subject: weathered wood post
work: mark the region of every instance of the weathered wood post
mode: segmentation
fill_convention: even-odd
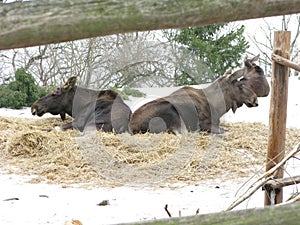
[[[272,64],[271,91],[270,111],[269,116],[269,133],[268,146],[267,159],[266,172],[270,169],[283,159],[285,152],[286,124],[287,110],[288,88],[289,68],[273,61]],[[290,51],[290,31],[278,31],[274,33],[274,42],[273,51],[274,53],[287,59],[289,59]],[[283,195],[282,192],[282,188],[276,188],[278,189],[266,190],[265,193],[265,205],[269,205],[281,203]],[[275,178],[283,178],[283,169],[280,169]]]

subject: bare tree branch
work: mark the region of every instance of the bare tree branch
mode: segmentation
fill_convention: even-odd
[[[41,51],[41,46],[39,47],[40,53],[39,55],[33,56],[30,58],[24,67],[25,70],[28,70],[30,66],[34,63],[34,61],[43,59],[43,58],[45,55],[46,51],[48,47],[46,44]]]
[[[266,183],[273,178],[275,172],[280,168],[292,157],[300,151],[300,141],[282,160],[282,161],[275,166],[274,167],[263,174],[255,181],[251,184],[249,189],[243,194],[236,199],[226,210],[226,211],[230,211],[231,210],[244,201],[251,196],[261,187]]]

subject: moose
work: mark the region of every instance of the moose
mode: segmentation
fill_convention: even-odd
[[[132,113],[130,108],[126,105],[121,97],[117,92],[110,90],[104,90],[98,91],[77,86],[76,83],[77,79],[75,76],[69,78],[65,84],[57,88],[51,93],[39,99],[31,105],[31,111],[32,115],[43,116],[46,112],[56,115],[60,115],[62,120],[65,120],[67,114],[73,117],[73,122],[62,125],[61,128],[63,130],[75,128],[81,131],[90,126],[96,126],[97,130],[101,130],[105,132],[112,132],[119,133],[128,132],[128,124]]]
[[[132,134],[149,132],[154,133],[167,132],[176,134],[180,134],[186,131],[205,131],[213,133],[224,133],[224,129],[220,127],[220,118],[231,109],[234,112],[244,104],[248,107],[254,107],[258,106],[257,96],[268,96],[269,86],[265,77],[262,69],[254,63],[260,57],[258,56],[251,59],[245,59],[244,63],[244,67],[232,73],[231,69],[227,70],[224,75],[217,79],[207,87],[202,89],[198,89],[191,87],[183,87],[168,96],[151,101],[137,109],[132,115],[129,124],[129,129]]]

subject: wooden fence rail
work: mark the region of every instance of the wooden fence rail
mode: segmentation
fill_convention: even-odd
[[[270,225],[268,224],[276,225],[280,225],[284,224],[287,225],[291,225],[298,224],[300,220],[300,202],[295,202],[297,203],[287,205],[275,206],[269,206],[262,209],[252,209],[236,211],[216,213],[212,214],[200,215],[195,216],[174,218],[154,221],[144,222],[131,223],[131,225],[143,224],[154,225],[176,225],[180,224],[189,225],[195,224],[200,225],[204,225],[219,224],[217,225],[237,224],[244,225],[242,224],[261,225]]]
[[[272,60],[273,60],[277,63],[291,68],[295,70],[300,72],[300,64],[298,64],[287,59],[275,54],[272,54]]]
[[[286,186],[298,184],[300,183],[300,175],[298,176],[289,177],[277,179],[267,181],[265,185],[263,186],[263,190],[268,189],[268,190],[281,188]]]
[[[16,2],[7,4],[0,3],[0,50],[48,44],[119,33],[137,31],[196,26],[255,18],[289,14],[300,13],[300,0],[278,0],[260,1],[238,0],[234,1],[230,0],[183,0],[179,1],[169,0],[132,0],[128,1],[120,0],[41,0],[35,1]]]

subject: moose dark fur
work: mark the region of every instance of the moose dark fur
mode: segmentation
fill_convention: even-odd
[[[48,112],[54,115],[60,114],[62,120],[64,120],[67,113],[74,118],[73,122],[62,125],[61,129],[64,130],[74,127],[82,131],[89,126],[96,126],[97,130],[102,130],[106,132],[114,131],[116,133],[120,133],[128,131],[128,125],[131,114],[131,110],[124,102],[120,95],[114,91],[110,90],[106,90],[98,91],[77,86],[76,85],[76,77],[71,77],[63,86],[57,87],[55,91],[39,99],[32,105],[31,110],[33,115],[43,116],[44,114]]]
[[[220,77],[207,87],[202,89],[196,89],[192,87],[184,87],[174,92],[166,97],[157,99],[143,105],[132,114],[129,126],[130,132],[134,133],[144,133],[146,132],[157,133],[166,131],[177,134],[186,131],[198,131],[202,130],[215,133],[223,133],[224,131],[220,126],[220,117],[231,109],[234,112],[244,104],[249,107],[254,107],[258,106],[256,89],[253,90],[247,81],[252,81],[250,77],[260,76],[262,70],[253,63],[258,57],[245,60],[244,67],[231,74],[231,71],[227,71],[224,75]],[[244,79],[243,82],[239,80],[242,76],[250,79]],[[254,88],[259,88],[257,84]]]
[[[250,88],[256,93],[257,97],[267,97],[270,91],[270,87],[266,78],[263,70],[258,66],[254,63],[254,62],[258,60],[259,56],[258,54],[257,56],[249,60],[245,59],[245,63],[246,67],[248,70],[247,72],[240,81],[243,84]]]

